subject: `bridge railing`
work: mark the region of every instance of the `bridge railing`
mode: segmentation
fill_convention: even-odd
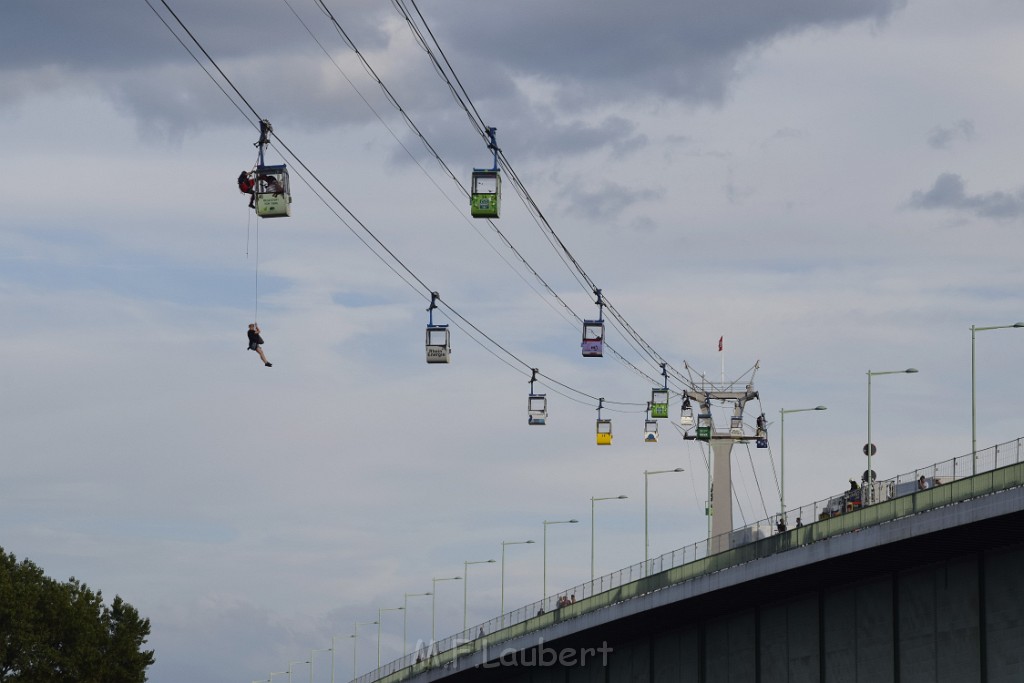
[[[882,523],[961,499],[1004,488],[1004,482],[994,480],[982,486],[960,490],[946,485],[979,473],[989,472],[1024,462],[1024,440],[1018,439],[924,467],[889,479],[873,482],[874,505],[880,514],[857,515],[847,525],[845,515],[865,508],[859,501],[869,483],[865,483],[855,492],[850,490],[743,526],[725,534],[697,542],[563,590],[433,643],[357,678],[353,683],[394,682],[438,666],[451,666],[459,657],[544,628],[569,618],[656,591],[692,577],[864,527]],[[924,508],[917,505],[879,505],[924,491],[943,488],[950,492],[935,490]],[[730,552],[751,545],[752,554]],[[1005,485],[1018,485],[1024,482],[1011,479]],[[778,543],[763,542],[770,537],[778,538]],[[788,533],[806,527],[806,533]]]

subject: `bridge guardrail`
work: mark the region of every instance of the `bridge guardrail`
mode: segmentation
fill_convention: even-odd
[[[977,451],[977,457],[967,454],[885,480],[874,482],[878,502],[833,512],[835,499],[843,497],[848,491],[742,527],[713,538],[705,539],[562,591],[452,635],[356,678],[352,683],[396,683],[431,668],[449,666],[459,658],[564,621],[704,575],[821,540],[1024,484],[1024,436],[1015,440]],[[576,602],[558,608],[559,598],[573,596]],[[918,486],[923,476],[925,488]]]

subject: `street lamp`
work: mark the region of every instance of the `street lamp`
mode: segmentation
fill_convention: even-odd
[[[451,577],[432,578],[433,585],[432,596],[432,619],[431,642],[432,649],[435,641],[435,630],[436,598],[436,590],[437,592],[436,584],[438,581],[461,580],[460,576]]]
[[[579,521],[575,519],[569,519],[571,520],[559,521],[543,521],[543,528],[544,532],[543,539],[543,587],[542,602],[546,599],[547,595],[546,586],[546,571],[547,541],[547,529],[548,525],[557,524],[575,524]]]
[[[618,495],[620,496],[608,497],[591,497],[592,505],[591,534],[591,581],[593,581],[595,576],[594,565],[594,560],[595,536],[594,532],[595,512],[594,510],[596,501],[613,500],[619,500],[626,499],[629,497],[624,495]]]
[[[977,473],[976,430],[976,402],[975,385],[976,381],[975,362],[975,335],[976,331],[983,331],[997,329],[1020,328],[1024,328],[1024,322],[1019,322],[1011,325],[991,326],[981,327],[971,325],[971,391],[972,415],[972,475]]]
[[[407,601],[409,597],[432,596],[433,592],[426,592],[422,593],[405,593],[403,603],[404,610],[403,611],[403,658],[407,653],[407,617],[408,613],[407,606]]]
[[[313,669],[314,653],[318,651],[331,651],[333,656],[333,642],[332,644],[332,648],[318,649],[312,649],[309,662],[310,666],[310,683],[313,683]]]
[[[506,541],[502,541],[501,578],[501,596],[500,601],[501,625],[504,626],[504,587],[505,565],[505,550],[507,545],[526,544],[533,544],[534,540],[527,540],[525,541],[516,541],[512,542]]]
[[[648,572],[649,550],[648,504],[648,480],[650,475],[666,473],[676,473],[683,472],[684,468],[677,468],[670,470],[644,471],[644,512],[645,554],[644,575]]]
[[[305,663],[309,665],[310,661],[303,661],[299,660],[297,661],[289,662],[287,674],[288,674],[288,679],[289,683],[291,683],[292,671],[292,665],[296,663]]]
[[[378,627],[377,632],[377,668],[380,668],[381,631],[382,612],[387,611],[400,611],[404,610],[404,606],[389,608],[378,608],[378,618],[377,623]]]
[[[463,631],[467,631],[468,626],[468,566],[474,564],[495,563],[495,559],[491,559],[483,561],[464,561],[464,619]]]
[[[792,413],[814,411],[823,411],[828,409],[825,405],[820,405],[813,408],[797,409],[780,409],[780,515],[785,520],[784,483],[784,418],[786,414]]]
[[[862,494],[862,505],[866,502],[870,504],[874,502],[873,482],[875,478],[873,474],[872,465],[872,457],[875,450],[871,440],[871,378],[874,376],[894,374],[913,374],[919,371],[914,368],[909,368],[905,370],[889,371],[867,371],[868,380],[867,411],[867,443],[864,448],[865,453],[867,456],[867,481],[868,487],[867,501],[864,500],[863,491]]]
[[[350,636],[353,640],[353,681],[357,676],[357,653],[358,631],[358,627],[362,625],[369,625],[378,624],[376,620],[371,622],[356,622],[354,625],[354,633]]]
[[[336,635],[332,634],[331,641],[331,683],[335,683],[335,654],[337,650],[336,641]],[[350,634],[348,637],[352,637]]]

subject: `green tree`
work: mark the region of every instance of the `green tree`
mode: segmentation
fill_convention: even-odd
[[[150,631],[150,621],[140,617],[136,609],[117,596],[109,607],[104,605],[101,592],[93,591],[73,577],[63,584],[47,577],[40,568],[28,560],[18,562],[15,556],[0,549],[0,683],[145,683],[147,669],[154,661],[153,650],[142,650]]]

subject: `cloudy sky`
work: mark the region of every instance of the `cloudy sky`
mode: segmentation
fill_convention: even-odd
[[[597,309],[509,183],[497,229],[469,218],[464,191],[471,168],[490,165],[488,150],[398,9],[409,3],[325,0],[337,27],[313,0],[194,0],[91,2],[4,0],[0,36],[0,111],[8,193],[0,219],[3,469],[0,479],[0,546],[63,580],[73,575],[111,599],[118,593],[152,621],[153,682],[260,680],[336,640],[338,679],[352,672],[352,627],[462,571],[466,561],[501,560],[502,541],[536,540],[506,549],[505,605],[515,607],[542,597],[542,521],[579,518],[579,525],[549,527],[548,593],[589,579],[591,497],[628,495],[628,500],[596,504],[596,569],[600,575],[643,559],[643,470],[686,468],[650,481],[651,553],[657,555],[702,539],[707,475],[701,450],[662,421],[660,444],[642,444],[643,408],[657,371],[613,330],[609,339],[628,361],[580,358],[577,316],[594,317]],[[754,381],[771,428],[772,450],[735,450],[736,523],[753,522],[778,508],[779,410],[827,405],[828,411],[788,417],[786,499],[789,507],[828,497],[865,468],[867,370],[921,370],[873,380],[874,468],[885,478],[967,453],[971,447],[971,327],[1022,321],[1024,6],[1015,0],[832,0],[625,2],[451,0],[418,6],[464,89],[562,243],[632,328],[675,368],[734,378],[761,363]],[[160,20],[176,27],[171,8],[293,155],[294,217],[255,223],[234,178],[255,162],[253,115],[226,96]],[[996,329],[978,334],[978,442],[984,447],[1017,438],[1022,333]],[[458,321],[450,366],[425,364],[423,340],[431,289],[493,343]],[[499,612],[498,563],[470,566],[468,620],[481,623]],[[437,584],[437,635],[462,629],[462,584]],[[549,377],[549,425],[527,427],[528,366]],[[595,404],[583,396],[607,398],[616,437],[611,449],[594,445]],[[387,661],[401,654],[402,616],[384,612],[380,654]],[[412,597],[407,615],[410,639],[430,637],[430,598]],[[439,164],[355,56],[353,44],[446,165]],[[245,349],[245,327],[256,316],[264,332],[270,370]],[[376,662],[375,627],[364,626],[356,643],[360,673]],[[315,678],[327,681],[329,653],[317,652]],[[385,264],[364,243],[375,239],[395,256]],[[314,174],[345,208],[309,187]]]

